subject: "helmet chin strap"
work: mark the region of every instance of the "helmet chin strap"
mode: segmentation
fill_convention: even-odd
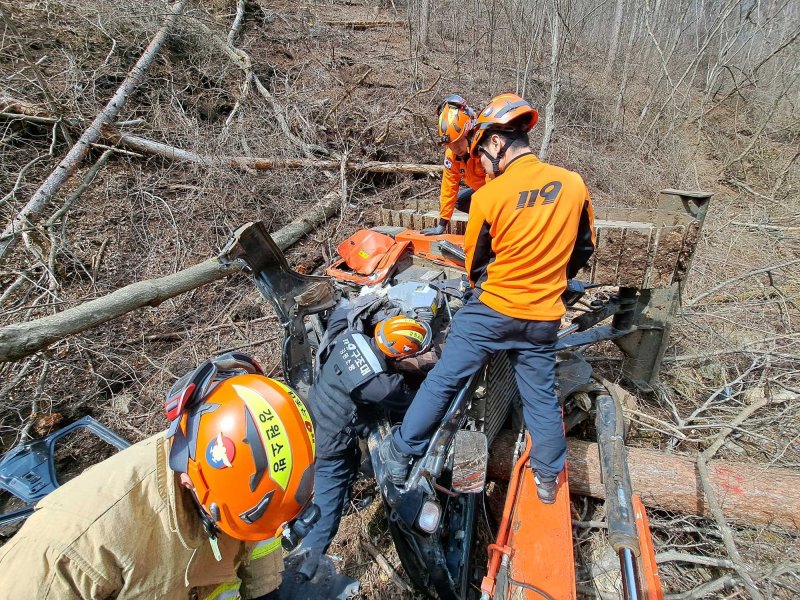
[[[194,490],[189,490],[194,505],[197,511],[203,527],[211,545],[213,555],[218,562],[222,560],[220,549],[219,551],[218,537],[221,532],[221,530],[217,524],[219,520],[219,510],[216,504],[211,504],[213,515],[210,514],[201,503]]]
[[[496,156],[492,156],[488,150],[482,146],[479,146],[479,149],[486,158],[491,162],[492,168],[492,175],[495,177],[501,174],[500,163],[504,157],[507,151],[513,143],[514,139],[508,139],[500,149]]]

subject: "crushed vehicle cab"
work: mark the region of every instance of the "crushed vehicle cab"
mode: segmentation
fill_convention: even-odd
[[[535,500],[533,476],[527,465],[530,442],[521,424],[519,395],[509,359],[502,351],[462,385],[438,426],[424,455],[414,461],[406,485],[396,486],[386,479],[377,449],[392,425],[386,419],[373,424],[368,441],[375,476],[386,508],[390,530],[403,566],[419,592],[444,598],[577,598],[568,477],[569,465],[559,479],[556,502],[549,506]],[[628,379],[644,389],[655,381],[677,302],[678,289],[687,273],[707,207],[709,194],[664,190],[658,209],[637,212],[631,209],[599,210],[596,224],[597,252],[581,275],[587,282],[572,281],[563,299],[571,309],[558,337],[557,387],[567,433],[579,431],[579,425],[593,417],[605,490],[608,539],[620,561],[621,598],[662,598],[646,514],[631,485],[627,468],[624,419],[619,401],[580,353],[583,347],[611,339],[623,352],[623,365]],[[286,333],[283,362],[287,382],[305,395],[312,381],[314,348],[324,330],[326,312],[342,297],[355,297],[365,288],[383,293],[412,317],[428,310],[436,331],[443,335],[469,289],[464,276],[463,235],[423,236],[415,227],[430,217],[409,211],[381,210],[386,225],[359,232],[339,245],[339,258],[326,269],[327,278],[294,273],[261,223],[240,227],[222,254],[222,260],[243,260],[251,270],[257,286],[275,308]],[[476,547],[475,527],[484,488],[489,450],[501,429],[509,427],[517,433],[504,511],[495,539],[486,549]],[[584,298],[591,287],[601,288],[590,300]]]

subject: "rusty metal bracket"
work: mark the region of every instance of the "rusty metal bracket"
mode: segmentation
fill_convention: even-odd
[[[680,290],[690,269],[712,194],[707,192],[666,189],[661,191],[657,206],[659,211],[688,219],[692,235],[685,239],[671,284],[665,287],[650,289],[641,289],[635,308],[635,319],[638,323],[637,330],[614,341],[624,353],[623,369],[626,376],[642,391],[650,391],[657,380],[662,360],[667,347],[671,328],[680,304]]]

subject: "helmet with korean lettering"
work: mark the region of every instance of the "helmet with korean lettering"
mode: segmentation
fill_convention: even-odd
[[[169,463],[172,470],[188,477],[206,529],[213,536],[219,529],[237,540],[260,541],[280,535],[285,525],[297,517],[311,499],[314,478],[315,440],[310,413],[296,393],[284,384],[266,377],[258,363],[244,353],[229,353],[203,363],[176,383],[167,396],[166,409],[170,424],[167,435],[170,440]]]
[[[432,338],[432,331],[430,325],[423,321],[403,316],[396,316],[380,321],[376,327],[374,338],[377,346],[383,354],[392,359],[404,359],[425,352],[430,346]]]
[[[474,123],[475,113],[473,109],[469,107],[463,97],[454,94],[444,99],[437,109],[438,121],[438,133],[440,144],[449,144],[457,141],[467,136],[472,129]]]

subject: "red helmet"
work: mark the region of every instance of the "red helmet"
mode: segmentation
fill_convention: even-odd
[[[464,99],[458,95],[451,95],[444,100],[439,106],[437,110],[438,118],[438,132],[440,143],[447,144],[455,142],[467,135],[472,130],[474,123],[475,113],[473,109],[469,107]]]
[[[206,521],[235,539],[250,541],[259,541],[278,536],[286,523],[296,518],[311,499],[314,478],[315,440],[310,414],[299,397],[284,384],[264,376],[260,366],[248,356],[240,353],[230,353],[203,363],[194,371],[177,382],[167,397],[167,410],[172,419],[168,433],[170,440],[170,466],[174,471],[188,475]]]
[[[425,322],[403,316],[395,316],[382,321],[377,325],[374,338],[379,349],[389,358],[398,359],[407,358],[426,351],[431,344],[432,332],[431,327]]]
[[[529,131],[538,122],[538,112],[526,101],[516,94],[506,93],[494,97],[479,115],[476,122],[470,146],[470,152],[474,154],[485,134],[495,131]]]

